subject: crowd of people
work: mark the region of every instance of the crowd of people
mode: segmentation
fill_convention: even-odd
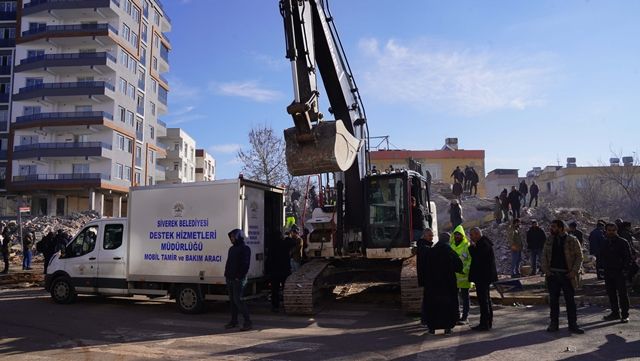
[[[23,232],[22,240],[18,239],[22,246],[22,270],[32,270],[32,265],[33,255],[41,253],[44,258],[44,273],[47,274],[47,267],[54,254],[64,251],[67,243],[71,239],[71,235],[62,229],[58,229],[57,231],[49,230],[46,235],[36,242],[36,237],[35,233],[27,230]],[[17,224],[13,222],[6,223],[0,222],[1,253],[4,264],[4,268],[0,274],[7,274],[10,269],[10,262],[9,258],[10,250],[10,246],[16,239]]]
[[[431,335],[441,328],[448,335],[455,326],[467,324],[469,312],[469,289],[475,285],[480,313],[480,323],[471,329],[478,331],[489,331],[493,326],[493,314],[489,291],[490,285],[498,280],[493,243],[479,228],[471,228],[467,238],[463,225],[458,223],[450,234],[446,233],[440,234],[438,242],[434,243],[434,235],[431,229],[425,229],[417,243],[417,269],[418,283],[424,289],[421,322]],[[550,320],[547,331],[554,332],[559,329],[559,297],[563,295],[567,312],[569,331],[578,334],[585,333],[578,323],[574,295],[579,284],[583,261],[583,235],[575,221],[567,226],[564,221],[557,219],[551,222],[548,235],[534,219],[526,232],[520,229],[520,220],[516,218],[511,221],[506,234],[512,254],[511,277],[521,277],[520,265],[523,248],[528,247],[531,259],[531,275],[542,274],[545,278],[549,298]],[[630,223],[617,220],[615,224],[599,221],[597,226],[589,235],[590,253],[596,257],[599,278],[604,278],[612,312],[602,318],[606,321],[617,320],[622,323],[629,323],[629,297],[627,285],[638,271],[637,254],[633,246],[633,238],[630,231]]]
[[[478,174],[473,166],[466,165],[463,172],[458,165],[452,173],[451,177],[455,181],[452,187],[452,191],[455,197],[460,201],[463,193],[468,192],[469,195],[477,195],[478,184],[480,179]]]

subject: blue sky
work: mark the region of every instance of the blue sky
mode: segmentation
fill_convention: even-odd
[[[334,0],[329,3],[366,108],[371,136],[389,135],[393,149],[440,149],[446,137],[458,137],[462,148],[486,150],[486,171],[498,168],[519,168],[521,176],[532,167],[564,163],[567,157],[576,157],[579,165],[597,165],[608,160],[613,152],[634,155],[640,148],[640,1],[593,0],[589,1],[448,1]],[[279,131],[294,125],[285,110],[292,98],[292,84],[289,63],[285,58],[283,27],[276,0],[165,0],[165,8],[172,19],[173,31],[168,34],[172,43],[169,104],[169,113],[163,117],[170,127],[182,127],[196,139],[199,148],[206,148],[218,160],[217,178],[234,178],[242,167],[234,158],[238,148],[247,146],[247,134],[253,126],[267,124]],[[325,97],[321,108],[326,115],[328,106]]]

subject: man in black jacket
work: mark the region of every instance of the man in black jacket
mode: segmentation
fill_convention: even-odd
[[[539,188],[535,181],[532,181],[532,183],[529,189],[530,199],[529,203],[529,207],[531,207],[531,205],[534,199],[535,199],[535,207],[538,207],[538,200]]]
[[[533,220],[529,229],[526,236],[527,247],[530,253],[531,269],[531,275],[536,275],[539,268],[539,264],[541,257],[543,248],[546,241],[546,235],[543,229],[538,226],[538,222],[535,220]]]
[[[521,195],[522,202],[522,206],[525,207],[527,204],[526,200],[528,192],[529,191],[528,186],[525,180],[523,179],[519,185],[519,189],[518,189]]]
[[[252,329],[252,324],[247,307],[242,298],[247,281],[247,275],[249,270],[251,255],[251,251],[244,241],[245,237],[243,231],[239,229],[235,229],[228,233],[232,245],[229,250],[226,262],[224,276],[225,276],[231,307],[231,321],[225,325],[226,330],[238,326],[238,312],[242,313],[244,321],[241,331],[246,331]]]
[[[470,232],[470,243],[469,252],[471,256],[471,262],[469,274],[469,281],[474,282],[476,286],[477,297],[480,308],[481,317],[479,325],[472,327],[473,330],[480,331],[487,331],[492,328],[493,314],[491,301],[489,291],[490,284],[498,280],[496,267],[495,256],[493,249],[493,244],[491,240],[483,235],[479,228],[473,228]]]
[[[517,190],[515,186],[512,186],[511,192],[509,193],[508,198],[509,203],[511,207],[514,219],[518,219],[520,218],[521,196],[520,192]]]
[[[631,261],[631,253],[629,243],[623,238],[618,235],[618,230],[616,225],[610,223],[605,226],[607,240],[604,245],[600,250],[605,278],[605,286],[610,300],[611,310],[611,314],[604,316],[604,320],[610,321],[619,319],[623,323],[629,323],[629,298],[626,283],[626,272],[628,272]]]
[[[3,263],[4,261],[4,268],[1,274],[7,274],[9,270],[9,245],[11,241],[12,236],[8,226],[1,222],[0,227],[0,231],[2,239],[0,246],[0,253],[2,253]]]
[[[287,278],[291,273],[291,247],[279,232],[272,236],[272,241],[268,251],[268,255],[266,265],[267,269],[266,270],[269,276],[271,285],[271,296],[272,312],[279,313],[280,301],[280,292]]]

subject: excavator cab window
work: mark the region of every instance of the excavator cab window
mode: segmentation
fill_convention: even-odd
[[[366,248],[384,248],[405,247],[408,242],[406,235],[408,228],[408,217],[409,213],[407,184],[406,175],[400,173],[386,175],[374,176],[367,179],[368,212],[367,217],[367,233]]]

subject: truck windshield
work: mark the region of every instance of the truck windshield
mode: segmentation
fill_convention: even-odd
[[[404,180],[400,177],[375,177],[369,179],[369,183],[368,202],[369,206],[368,223],[368,238],[367,248],[388,248],[401,246],[403,235],[402,225],[405,221],[405,211],[406,197],[404,184]]]

